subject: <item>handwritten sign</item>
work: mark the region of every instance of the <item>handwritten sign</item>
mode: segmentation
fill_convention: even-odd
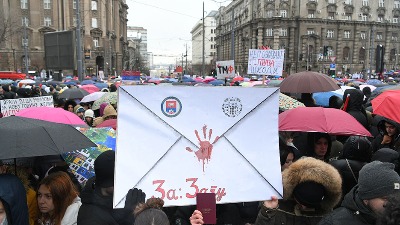
[[[234,77],[235,75],[234,60],[229,60],[227,61],[217,61],[216,64],[217,79],[223,79],[229,77]]]
[[[282,76],[284,57],[285,52],[283,49],[279,50],[267,50],[249,49],[248,69],[247,73],[250,74],[263,75],[267,75]]]
[[[212,88],[208,87],[168,86],[136,86],[120,86],[118,96],[118,134],[116,152],[114,191],[114,207],[118,208],[123,207],[128,190],[135,187],[142,189],[147,195],[162,198],[167,206],[196,205],[196,193],[214,193],[218,204],[226,203],[268,200],[273,195],[282,197],[282,182],[280,166],[278,139],[278,112],[279,90],[275,88],[266,88],[240,89],[225,87]]]
[[[54,107],[53,98],[53,96],[44,96],[40,97],[26,98],[0,100],[1,110],[2,115],[3,113],[3,117],[14,115],[21,110],[24,109],[32,107]]]

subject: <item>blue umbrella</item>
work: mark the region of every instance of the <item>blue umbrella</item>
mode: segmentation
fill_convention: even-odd
[[[214,86],[220,86],[224,84],[225,82],[221,80],[215,80],[208,83],[209,84],[210,84]]]
[[[94,85],[100,89],[107,88],[108,88],[108,84],[104,83],[95,83],[92,85]]]
[[[369,81],[368,79],[366,83],[372,85],[382,84],[383,82],[377,79],[369,79]]]
[[[96,83],[92,80],[83,80],[81,83],[81,85],[85,85],[94,84]]]
[[[323,106],[325,107],[329,106],[329,98],[334,95],[338,96],[338,97],[342,98],[344,97],[340,94],[331,91],[329,92],[321,92],[313,93],[313,97],[315,100],[317,105]]]
[[[182,79],[183,82],[198,82],[193,79],[192,78],[183,76]]]
[[[64,82],[65,85],[76,85],[77,83],[76,82],[68,81],[69,82]]]
[[[178,79],[172,78],[169,78],[165,79],[171,82],[178,82]]]

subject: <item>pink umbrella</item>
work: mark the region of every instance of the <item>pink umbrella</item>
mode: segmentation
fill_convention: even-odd
[[[84,85],[80,87],[80,88],[85,90],[90,93],[92,93],[100,91],[101,90],[97,87],[93,85],[89,84],[90,85]]]
[[[203,80],[204,83],[208,83],[217,79],[213,78],[214,77],[208,77]]]
[[[86,123],[75,114],[65,110],[61,108],[43,107],[30,107],[32,108],[27,108],[20,111],[15,115],[21,117],[22,117],[42,120],[52,122],[66,124],[81,126],[87,126]]]
[[[370,137],[372,136],[369,131],[364,128],[355,118],[346,112],[341,110],[332,108],[312,107],[299,107],[297,108],[291,109],[279,114],[279,131],[290,131],[313,132],[318,132],[327,133],[333,135],[344,135],[349,136],[353,135],[362,136],[366,136]]]
[[[100,124],[95,127],[97,128],[106,127],[110,127],[114,129],[115,131],[117,128],[117,119],[109,119],[107,120],[106,120]]]
[[[203,78],[199,77],[197,77],[193,80],[200,82],[204,81],[203,80]]]

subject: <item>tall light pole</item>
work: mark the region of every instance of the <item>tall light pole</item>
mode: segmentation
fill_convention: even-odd
[[[81,36],[81,29],[80,10],[80,0],[76,0],[76,8],[77,12],[76,14],[77,28],[76,32],[77,48],[77,70],[79,82],[83,80],[82,67],[82,55]]]

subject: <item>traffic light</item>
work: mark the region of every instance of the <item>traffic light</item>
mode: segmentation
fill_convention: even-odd
[[[328,49],[329,51],[328,46],[324,46],[323,51],[323,56],[328,56]]]

